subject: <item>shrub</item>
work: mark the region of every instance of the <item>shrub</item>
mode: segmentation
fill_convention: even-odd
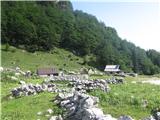
[[[62,69],[64,68],[59,68],[60,71],[64,70]]]
[[[69,55],[68,54],[68,58],[71,58],[73,56]]]
[[[6,43],[5,47],[5,51],[9,51],[9,47],[10,47],[8,43]]]
[[[71,61],[73,61],[72,57],[70,60]]]
[[[12,49],[11,52],[14,53],[16,52],[16,49]]]

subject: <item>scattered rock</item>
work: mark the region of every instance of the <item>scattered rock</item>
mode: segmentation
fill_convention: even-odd
[[[77,81],[74,81],[69,83],[69,86],[71,86],[75,88],[75,90],[79,91],[83,93],[87,92],[85,91],[90,91],[95,89],[99,89],[98,88],[102,90],[103,91],[108,92],[110,89],[108,85],[105,81],[101,80],[81,80]]]
[[[4,68],[2,67],[0,67],[0,72],[3,72],[4,70]]]
[[[42,112],[38,112],[37,115],[42,115]]]
[[[63,119],[61,115],[58,115],[57,120],[63,120]]]
[[[21,70],[19,69],[21,68],[17,67],[14,69],[18,72]]]
[[[19,84],[23,85],[26,84],[25,81],[19,81]]]
[[[112,78],[105,80],[108,84],[123,84],[124,82],[124,78],[120,77],[112,77]]]
[[[160,120],[160,108],[155,108],[157,109],[153,109],[151,113],[152,113],[153,118],[156,120]]]
[[[26,84],[22,81],[20,81],[21,85],[20,87],[14,88],[11,90],[12,96],[15,97],[23,96],[34,95],[36,94],[47,90],[49,92],[55,92],[57,89],[55,84],[51,83],[45,84],[44,86],[44,83],[40,85],[41,84],[38,84],[34,85],[30,83],[28,84]]]
[[[122,115],[124,116],[121,116],[117,119],[120,120],[135,120],[130,116]]]
[[[145,120],[157,120],[152,117],[154,116],[152,116],[142,119]]]
[[[136,73],[127,73],[125,74],[133,77],[137,77],[139,75]]]
[[[98,88],[106,92],[108,92],[110,89],[108,85],[107,81],[103,80],[104,79],[90,80],[88,78],[88,74],[87,76],[85,75],[65,75],[61,76],[53,76],[49,78],[50,79],[44,81],[44,83],[46,83],[58,81],[67,81],[69,82],[68,86],[74,87],[74,89],[83,93],[85,93],[87,91],[92,91],[90,90],[98,89]],[[119,80],[118,82],[121,83],[119,82],[123,82]]]
[[[9,96],[9,99],[13,99],[13,97],[11,96]]]
[[[20,76],[21,74],[17,72],[16,71],[15,76]]]
[[[45,115],[46,117],[50,117],[50,115],[48,114]]]
[[[53,110],[52,109],[48,109],[47,111],[49,114],[53,113]]]
[[[89,75],[95,74],[95,71],[93,69],[89,69],[88,72]]]
[[[25,72],[25,76],[28,77],[32,76],[31,75],[31,71],[29,70]]]
[[[11,76],[11,80],[17,80],[19,79],[14,76]]]
[[[142,107],[146,108],[148,105],[148,100],[144,99],[142,101]]]
[[[57,120],[57,116],[53,116],[48,120]]]
[[[20,70],[19,73],[25,76],[25,72],[24,72]]]
[[[158,120],[160,120],[160,112],[157,112],[155,118]]]

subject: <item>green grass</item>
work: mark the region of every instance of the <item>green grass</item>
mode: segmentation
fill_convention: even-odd
[[[136,120],[141,119],[150,115],[150,112],[153,108],[160,107],[160,87],[156,85],[144,84],[132,84],[128,82],[127,83],[119,85],[110,85],[111,89],[112,90],[108,93],[105,93],[99,90],[92,92],[89,94],[99,97],[100,101],[99,105],[101,106],[105,113],[113,115],[114,117],[118,117],[121,115],[129,115],[136,119]],[[148,104],[146,108],[142,107],[143,100],[147,100],[148,102]]]
[[[4,81],[4,80],[0,82],[1,84],[1,100],[2,114],[2,120],[34,120],[39,119],[44,120],[48,120],[48,117],[45,116],[46,112],[46,110],[50,108],[54,110],[53,115],[57,115],[62,113],[63,111],[53,102],[52,101],[56,95],[56,94],[45,92],[37,94],[38,95],[25,96],[18,98],[9,99],[10,91],[15,87],[21,86],[18,83],[18,81],[12,81],[8,79],[9,80]],[[30,83],[37,84],[35,83],[40,83],[44,80],[40,79],[25,79],[25,82]],[[38,117],[37,112],[41,112],[40,111],[44,113],[43,115],[39,116]],[[2,77],[3,79],[3,74]]]
[[[30,70],[35,72],[37,68],[42,67],[52,67],[52,66],[57,68],[58,69],[73,70],[77,70],[81,68],[82,67],[81,63],[83,63],[83,59],[80,57],[74,55],[70,52],[63,49],[57,48],[49,52],[40,52],[30,53],[24,50],[18,49],[14,47],[10,46],[8,51],[6,51],[4,50],[5,46],[3,45],[1,46],[2,66],[5,67],[9,67],[9,68],[18,66],[23,70]]]
[[[125,84],[114,85],[110,85],[111,89],[112,90],[108,93],[103,92],[99,90],[96,90],[92,92],[90,92],[90,94],[96,96],[100,99],[99,106],[103,109],[104,113],[109,114],[110,114],[115,117],[118,117],[123,114],[132,116],[135,120],[136,120],[149,116],[152,109],[156,107],[160,107],[160,88],[158,85],[154,85],[137,83],[135,84],[131,83],[131,81],[137,81],[146,80],[148,76],[141,76],[137,77],[127,77],[126,80]],[[14,119],[19,120],[31,120],[40,119],[45,120],[49,119],[43,115],[38,117],[37,112],[41,111],[44,112],[49,108],[53,109],[55,115],[60,114],[63,112],[61,109],[52,102],[51,101],[55,96],[56,94],[49,93],[47,92],[41,93],[37,95],[31,96],[27,96],[16,99],[8,99],[8,96],[12,88],[19,86],[18,81],[11,81],[7,78],[6,81],[2,80],[1,83],[1,91],[2,113],[2,119],[5,120],[10,120]],[[20,77],[20,81],[21,79],[28,83],[34,83],[32,84],[41,83],[45,79],[43,78],[34,78],[36,79],[30,78],[26,78]],[[148,106],[145,108],[142,107],[142,100],[144,99],[148,101]],[[68,82],[62,83],[64,82],[53,82],[56,84],[60,84],[65,86]],[[6,78],[3,75],[2,73],[2,77],[2,78]],[[102,77],[106,77],[108,76],[104,76]]]
[[[47,93],[41,93],[37,95],[33,96],[28,96],[10,100],[8,97],[11,93],[10,92],[14,87],[18,87],[20,85],[18,84],[19,80],[21,80],[25,81],[27,83],[31,83],[35,84],[38,83],[42,83],[44,79],[42,78],[29,78],[29,79],[22,76],[18,77],[18,81],[12,81],[6,76],[12,76],[15,74],[11,73],[7,73],[6,75],[2,73],[2,81],[0,82],[1,86],[1,99],[2,115],[2,119],[5,120],[35,120],[39,118],[42,120],[47,120],[48,118],[43,115],[41,116],[37,116],[37,112],[41,111],[43,112],[47,110],[49,108],[53,109],[54,113],[54,114],[58,114],[62,112],[62,110],[52,102],[50,101],[54,98],[55,94]],[[83,59],[79,57],[74,55],[70,52],[63,49],[56,48],[53,50],[49,52],[41,52],[39,51],[34,53],[30,53],[24,50],[18,49],[14,47],[10,46],[8,51],[4,50],[5,46],[3,44],[1,47],[2,67],[14,68],[14,67],[18,66],[23,70],[30,70],[34,72],[35,72],[37,68],[42,67],[55,67],[58,69],[71,70],[75,70],[75,71],[79,70],[82,66],[81,63],[83,63]],[[66,84],[64,83],[55,83],[58,84]]]
[[[112,77],[113,76],[105,75],[90,75],[90,79],[107,79]]]
[[[123,114],[132,116],[136,120],[149,116],[152,109],[156,107],[160,107],[160,88],[158,85],[144,84],[140,83],[140,81],[145,80],[151,79],[156,77],[160,77],[159,75],[149,76],[140,75],[137,77],[125,77],[125,84],[115,85],[110,85],[111,90],[108,94],[99,90],[95,90],[89,94],[99,97],[100,100],[99,105],[105,113],[110,114],[115,117],[118,117]],[[18,77],[17,81],[12,81],[6,76],[8,75],[12,76],[14,73],[7,73],[6,75],[2,72],[2,79],[0,83],[1,85],[1,100],[2,114],[1,116],[3,120],[34,120],[38,119],[45,120],[49,119],[45,115],[39,116],[37,114],[38,111],[45,112],[49,108],[53,109],[55,115],[61,114],[63,111],[56,105],[52,101],[56,94],[45,92],[35,95],[22,97],[17,99],[8,99],[8,95],[10,94],[11,89],[19,86],[18,81],[23,80],[27,83],[32,83],[34,84],[43,82],[44,78],[40,78],[36,77],[26,78],[22,76]],[[2,66],[5,67],[10,67],[8,68],[19,66],[23,70],[28,70],[35,71],[39,67],[55,66],[59,69],[74,70],[78,70],[83,66],[79,63],[83,63],[83,59],[74,55],[66,50],[57,48],[53,51],[49,52],[42,52],[30,53],[20,49],[15,48],[10,46],[9,51],[2,50],[1,54],[2,56]],[[100,76],[96,75],[93,75],[89,77],[92,79],[106,79],[112,77],[107,75]],[[144,99],[148,101],[148,106],[145,108],[142,107],[142,100]],[[55,82],[53,83],[63,85],[63,87],[68,87],[65,85],[69,82],[62,83],[64,82]],[[137,81],[137,83],[133,84],[132,81]],[[1,47],[4,49],[4,46]]]
[[[5,120],[35,120],[39,118],[40,119],[47,120],[48,118],[43,115],[39,116],[38,117],[37,112],[41,112],[40,111],[44,113],[46,110],[50,108],[53,109],[55,115],[56,114],[61,114],[62,111],[51,101],[55,95],[56,94],[46,93],[42,93],[37,95],[31,96],[22,97],[17,99],[8,100],[2,101],[2,119]]]

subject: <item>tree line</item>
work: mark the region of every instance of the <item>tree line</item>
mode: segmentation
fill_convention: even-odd
[[[150,50],[146,51],[136,46],[132,43],[127,41],[120,38],[114,28],[107,26],[102,22],[98,21],[96,17],[79,10],[73,10],[71,2],[67,1],[1,1],[1,40],[2,44],[8,44],[24,49],[28,50],[30,52],[39,51],[48,51],[56,47],[60,47],[68,50],[72,52],[77,55],[84,57],[88,56],[87,64],[96,67],[103,70],[106,64],[117,64],[121,65],[121,69],[127,72],[136,72],[142,74],[155,74],[160,72],[160,53],[154,50]]]

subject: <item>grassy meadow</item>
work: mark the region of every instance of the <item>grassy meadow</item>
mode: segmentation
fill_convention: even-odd
[[[100,103],[99,101],[99,106],[103,109],[104,113],[109,114],[115,117],[119,117],[121,115],[128,115],[132,116],[136,120],[138,120],[143,118],[149,116],[152,109],[160,106],[160,86],[156,85],[147,84],[143,84],[139,81],[151,79],[156,77],[156,78],[160,79],[159,75],[153,76],[142,76],[134,77],[125,77],[125,84],[110,85],[111,91],[107,93],[97,90],[90,92],[89,94],[99,97]],[[46,110],[50,108],[53,109],[53,115],[57,115],[63,113],[63,110],[53,103],[52,101],[56,95],[56,93],[50,93],[46,92],[35,95],[21,97],[19,98],[9,99],[10,91],[15,87],[19,87],[18,81],[23,80],[27,83],[34,83],[32,84],[41,83],[45,78],[27,78],[20,76],[17,81],[12,81],[8,76],[13,74],[1,73],[1,105],[2,111],[1,116],[2,120],[38,120],[36,119],[44,120],[48,120]],[[38,52],[34,53],[29,53],[25,51],[11,47],[10,46],[10,51],[6,51],[2,50],[2,67],[13,67],[18,66],[24,70],[30,70],[34,71],[37,67],[50,66],[54,66],[54,65],[58,68],[64,68],[68,70],[76,70],[84,66],[77,62],[83,62],[82,58],[75,56],[69,52],[61,49],[57,49],[58,53],[57,52],[49,53]],[[108,78],[113,76],[102,75],[104,76],[95,76],[90,76],[91,79],[97,78]],[[148,101],[146,107],[142,106],[144,101]],[[66,85],[64,83],[58,82],[56,84]],[[38,115],[36,114],[41,111],[44,114]],[[137,81],[137,83],[132,83],[133,81]],[[71,54],[71,58],[67,57]]]
[[[60,70],[62,69],[65,70],[77,70],[81,68],[82,67],[83,59],[80,57],[76,56],[70,52],[67,51],[63,49],[56,48],[53,50],[49,52],[40,52],[40,51],[33,53],[28,52],[24,50],[18,49],[14,47],[10,46],[8,51],[5,50],[5,46],[3,44],[1,48],[2,49],[1,52],[2,59],[1,59],[3,68],[4,67],[9,67],[9,68],[18,66],[23,70],[30,70],[34,72],[35,72],[36,69],[40,67],[55,67]]]
[[[133,117],[134,119],[138,120],[150,115],[151,110],[157,107],[160,107],[160,88],[158,85],[154,85],[138,83],[131,83],[130,81],[126,81],[126,83],[125,84],[115,85],[110,85],[111,89],[112,90],[108,93],[107,94],[99,90],[91,92],[90,94],[95,96],[99,97],[100,101],[99,105],[100,105],[104,112],[112,115],[116,117],[120,116],[121,115],[129,115]],[[146,99],[147,103],[147,107],[143,107],[143,104]]]

